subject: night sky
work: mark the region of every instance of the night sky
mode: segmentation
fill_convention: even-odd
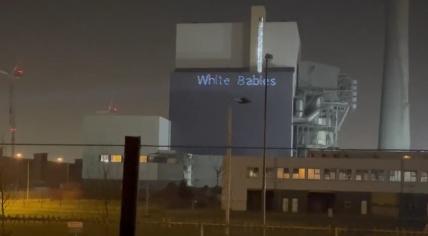
[[[240,22],[249,20],[250,5],[265,1],[233,0],[189,0],[177,1],[167,0],[145,1],[93,1],[81,0],[65,1],[49,0],[27,1],[0,0],[0,69],[10,69],[16,62],[25,68],[26,74],[17,84],[17,141],[36,143],[81,143],[82,116],[105,109],[111,99],[118,105],[121,114],[159,115],[168,117],[169,75],[174,68],[175,50],[175,24],[182,22]],[[359,81],[359,109],[350,114],[343,127],[340,142],[342,148],[377,148],[384,40],[384,0],[267,0],[268,21],[298,21],[302,43],[302,59],[340,66],[343,71]],[[428,29],[428,0],[411,0],[410,33],[411,113],[412,148],[428,149],[428,112],[426,108],[428,85]],[[0,135],[8,142],[7,85],[5,80],[0,80]]]

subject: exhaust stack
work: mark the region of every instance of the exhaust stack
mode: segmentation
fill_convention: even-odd
[[[386,35],[384,58],[384,69],[382,89],[380,126],[379,139],[379,149],[410,149],[410,131],[409,108],[409,15],[409,0],[388,0],[386,3]]]

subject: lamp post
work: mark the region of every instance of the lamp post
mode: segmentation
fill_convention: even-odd
[[[410,160],[412,158],[411,156],[406,154],[407,155],[403,155],[400,159],[400,193],[403,194],[404,190],[405,174],[405,168],[404,163],[406,160]]]
[[[406,180],[405,177],[405,161],[408,160],[412,159],[412,156],[406,154],[400,157],[400,185],[399,202],[399,208],[400,212],[401,212],[404,202],[404,185]],[[401,219],[401,215],[400,213],[400,217]]]
[[[56,161],[61,164],[62,163],[64,163],[64,164],[66,168],[66,183],[70,182],[69,181],[69,164],[70,163],[64,162],[64,158],[60,156],[61,157],[57,157]]]
[[[233,115],[232,104],[234,103],[229,103],[228,107],[227,118],[227,165],[223,165],[228,167],[227,168],[227,191],[226,208],[225,215],[226,225],[229,226],[230,222],[230,218],[231,198],[231,189],[232,159],[232,127]],[[252,102],[248,99],[244,97],[239,97],[241,98],[236,98],[232,101],[238,104],[247,104]],[[227,228],[226,234],[228,234],[228,227]]]
[[[30,182],[30,159],[26,159],[26,173],[27,171],[26,180],[26,199],[28,202],[29,198]],[[23,159],[23,157],[22,153],[17,153],[15,156],[15,158],[20,159],[18,160]]]
[[[263,161],[262,166],[262,216],[262,223],[264,227],[266,224],[266,149],[267,139],[266,135],[267,129],[267,104],[268,86],[269,62],[273,59],[273,55],[268,53],[266,54],[265,55],[265,75],[264,82],[265,80],[264,87],[264,106],[263,127],[263,153],[262,157]]]
[[[15,110],[15,90],[14,88],[15,80],[23,76],[24,72],[22,68],[15,66],[11,73],[8,72],[3,70],[0,70],[0,74],[4,75],[8,78],[9,82],[9,131],[11,135],[11,157],[15,157],[15,135],[16,131]]]

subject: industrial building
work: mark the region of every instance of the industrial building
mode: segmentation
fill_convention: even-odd
[[[170,109],[169,120],[161,117],[137,116],[126,116],[109,113],[85,117],[83,127],[84,143],[113,144],[122,144],[124,136],[140,136],[143,144],[151,144],[153,147],[142,147],[141,152],[140,179],[156,181],[177,181],[184,178],[192,186],[218,185],[219,179],[217,170],[226,151],[226,146],[241,147],[232,149],[233,155],[257,155],[261,153],[264,132],[269,147],[278,147],[270,154],[287,155],[305,155],[291,150],[338,147],[337,135],[349,111],[355,108],[356,100],[356,82],[351,80],[336,67],[312,62],[300,62],[300,37],[297,22],[267,22],[264,6],[256,6],[251,9],[251,22],[213,23],[177,23],[176,44],[176,69],[172,72],[170,82]],[[106,177],[106,171],[109,179],[119,180],[122,176],[122,147],[105,146],[101,147],[91,146],[83,149],[83,179],[98,179]],[[275,55],[269,63],[269,72],[266,79],[261,71],[265,52]],[[263,127],[264,93],[265,83],[268,87],[267,100],[267,122],[266,133]],[[236,99],[247,99],[248,104],[237,104]],[[156,156],[169,156],[164,161],[156,160]],[[231,132],[227,131],[227,123],[231,123]],[[227,135],[231,135],[231,144],[227,143]],[[174,147],[170,151],[168,145]]]
[[[170,78],[170,121],[159,118],[150,119],[133,117],[132,123],[124,117],[105,116],[89,118],[85,120],[86,143],[105,141],[109,143],[122,142],[109,137],[121,138],[126,135],[141,136],[143,142],[157,145],[170,144],[173,148],[166,154],[154,149],[142,151],[144,165],[140,165],[140,179],[163,180],[169,181],[183,179],[191,186],[216,185],[222,183],[222,204],[224,208],[229,195],[231,210],[261,210],[263,161],[260,154],[262,149],[267,148],[266,181],[267,185],[266,206],[271,211],[298,213],[354,214],[417,217],[423,219],[427,216],[428,202],[426,187],[428,181],[427,156],[423,153],[400,151],[376,151],[370,152],[340,151],[338,134],[348,115],[357,108],[358,83],[335,66],[300,60],[301,45],[298,24],[294,22],[267,22],[264,6],[251,7],[251,22],[211,23],[177,23],[176,48],[176,67]],[[408,4],[407,0],[395,0],[388,4],[387,34],[379,143],[380,148],[397,149],[409,149],[408,84],[408,43],[407,38]],[[119,149],[99,151],[91,147],[84,152],[84,178],[101,178],[103,167],[121,159],[115,153],[119,153]],[[112,171],[115,180],[123,176],[119,163]],[[221,160],[226,156],[227,147],[232,148],[230,165]],[[151,153],[163,160],[162,164],[156,163],[156,157],[150,158]],[[264,110],[266,115],[266,130],[263,126]],[[266,54],[274,55],[271,59],[265,59]],[[160,172],[161,165],[170,165]],[[266,147],[262,144],[266,134]],[[117,130],[107,130],[116,126]],[[243,98],[246,104],[240,104]],[[225,189],[231,189],[230,195]]]
[[[185,152],[226,154],[226,148],[213,150],[212,146],[231,146],[233,158],[229,167],[225,162],[223,176],[223,207],[226,207],[228,181],[231,177],[231,206],[233,210],[261,209],[262,169],[261,147],[267,148],[267,207],[273,210],[288,212],[317,212],[371,214],[386,214],[392,216],[427,217],[427,200],[425,188],[427,171],[425,154],[413,152],[343,152],[339,150],[338,134],[348,115],[357,108],[357,97],[358,83],[335,66],[300,60],[300,38],[297,22],[267,22],[265,8],[257,5],[251,9],[251,22],[247,23],[193,23],[177,25],[176,69],[171,78],[171,96],[170,117],[172,124],[171,144],[181,146],[196,146],[196,148],[186,148]],[[409,149],[408,54],[408,0],[394,0],[387,4],[386,43],[379,146],[388,149]],[[240,97],[246,97],[251,103],[242,106],[233,102]],[[266,107],[267,129],[263,130],[262,113]],[[315,150],[334,150],[317,156]],[[264,59],[265,54],[273,54],[273,60]],[[262,143],[262,136],[266,134],[266,147]],[[271,84],[274,79],[286,84]],[[262,103],[266,92],[267,107]]]
[[[348,114],[357,107],[357,81],[351,79],[337,67],[314,62],[300,60],[301,47],[299,30],[297,22],[274,22],[266,21],[266,12],[264,6],[253,6],[251,10],[251,22],[211,23],[177,23],[176,48],[176,70],[172,73],[170,83],[170,100],[171,144],[175,146],[186,146],[181,151],[200,154],[225,154],[225,149],[209,147],[227,146],[227,138],[228,110],[231,114],[231,145],[237,147],[232,152],[239,155],[261,154],[264,133],[266,134],[266,146],[279,148],[275,152],[288,155],[291,149],[299,150],[291,155],[304,155],[303,149],[312,148],[338,148],[338,134]],[[263,126],[265,83],[267,84],[266,133]],[[249,102],[243,106],[234,102],[238,98],[246,98]],[[265,54],[273,55],[266,68]]]
[[[409,218],[424,221],[428,216],[428,154],[423,152],[391,152],[369,151],[325,151],[312,151],[304,158],[271,157],[267,158],[267,193],[266,204],[267,210],[288,213],[312,213],[369,215],[389,217],[398,217]],[[262,162],[260,157],[234,156],[232,160],[233,175],[231,181],[231,209],[236,211],[251,210],[260,210],[261,206]],[[223,201],[226,197],[225,191],[223,192]],[[228,178],[227,174],[224,178]]]
[[[83,179],[99,179],[120,180],[123,175],[123,156],[124,150],[123,145],[125,136],[140,136],[142,144],[151,144],[155,146],[169,146],[170,122],[163,117],[153,116],[129,116],[113,114],[103,114],[99,115],[86,116],[83,121],[83,133],[84,143],[89,144],[100,144],[100,146],[86,146],[82,152],[83,162],[83,166],[82,173]],[[165,163],[147,163],[147,156],[160,150],[168,150],[168,147],[164,148],[152,147],[142,147],[140,151],[141,154],[140,161],[141,162],[139,175],[141,180],[155,180],[176,181],[182,178],[180,174],[173,165],[168,165]],[[165,173],[168,173],[167,177]]]
[[[170,123],[167,119],[157,116],[136,116],[120,115],[113,113],[102,114],[86,116],[83,122],[83,134],[85,144],[96,144],[83,147],[82,155],[83,161],[82,175],[85,182],[109,181],[119,183],[123,176],[123,155],[124,151],[123,144],[125,136],[140,136],[142,144],[149,144],[149,146],[142,146],[140,150],[140,155],[139,178],[142,184],[148,182],[155,186],[161,187],[170,182],[179,182],[184,180],[191,186],[199,187],[208,186],[213,187],[221,184],[221,176],[220,171],[222,163],[222,157],[218,156],[208,156],[194,155],[170,150]]]

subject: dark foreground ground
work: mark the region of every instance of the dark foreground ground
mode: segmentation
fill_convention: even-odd
[[[37,200],[23,201],[9,201],[8,212],[8,218],[5,222],[5,228],[9,236],[32,236],[43,235],[50,236],[73,235],[104,236],[117,236],[119,221],[119,202],[111,200],[108,204],[108,220],[105,220],[107,211],[102,201],[94,200],[65,201]],[[404,222],[391,218],[383,218],[368,216],[357,216],[335,215],[331,218],[324,214],[319,215],[311,214],[299,214],[267,213],[267,226],[264,233],[260,224],[261,220],[261,212],[231,212],[231,226],[229,230],[229,235],[242,236],[275,235],[290,235],[294,236],[303,235],[323,236],[386,235],[428,235],[424,232],[425,224],[425,219],[415,219],[411,222]],[[138,207],[137,235],[152,235],[197,236],[226,235],[227,230],[224,224],[224,212],[220,209],[168,209],[156,207],[149,208],[148,215],[145,207],[142,202]],[[67,226],[68,221],[76,221],[83,222],[83,229],[79,232],[70,230]]]
[[[320,227],[268,227],[263,234],[262,228],[252,227],[242,225],[240,226],[233,226],[230,228],[229,235],[236,236],[260,236],[264,235],[275,236],[282,236],[286,235],[299,236],[345,236],[376,235],[383,236],[392,235],[397,236],[424,235],[428,235],[428,233],[410,231],[388,230],[373,229],[371,230],[363,230],[338,228]],[[17,223],[8,225],[7,230],[11,232],[10,236],[54,236],[67,235],[106,236],[114,236],[118,235],[118,229],[116,225],[111,225],[107,226],[102,224],[85,223],[82,232],[73,232],[68,229],[65,223]],[[208,225],[193,225],[187,224],[181,225],[173,224],[169,225],[165,224],[139,224],[137,235],[182,236],[207,236],[226,235],[226,229],[220,226]]]

